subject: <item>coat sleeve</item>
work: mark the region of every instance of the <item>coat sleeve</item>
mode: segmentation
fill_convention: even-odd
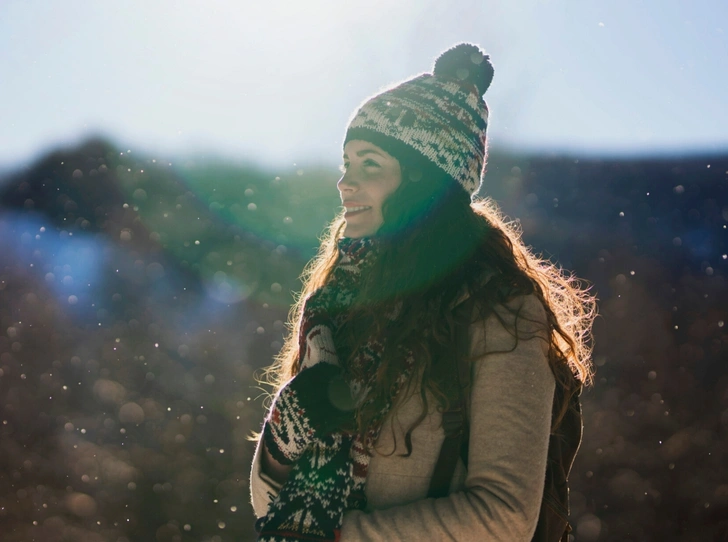
[[[372,512],[350,511],[345,514],[341,542],[448,540],[467,541],[530,541],[537,525],[544,484],[555,381],[547,360],[546,319],[544,307],[534,295],[517,298],[509,305],[522,308],[518,323],[518,333],[521,338],[516,342],[512,332],[513,317],[503,306],[487,319],[476,322],[470,326],[471,354],[474,360],[470,413],[469,467],[464,489],[443,498],[418,500],[412,503]]]
[[[263,458],[263,439],[259,438],[257,443],[251,469],[250,481],[251,499],[251,503],[256,517],[261,517],[267,514],[269,504],[273,498],[280,491],[281,485],[265,473],[262,466]]]

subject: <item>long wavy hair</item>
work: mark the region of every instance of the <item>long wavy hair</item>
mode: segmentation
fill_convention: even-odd
[[[583,282],[551,262],[536,255],[523,243],[517,223],[507,221],[494,201],[488,198],[473,201],[453,179],[416,156],[399,156],[403,181],[382,207],[384,223],[377,233],[379,250],[376,262],[362,282],[346,321],[334,338],[345,372],[359,346],[374,336],[382,340],[385,346],[369,401],[356,412],[356,431],[364,437],[381,408],[391,397],[395,380],[404,370],[400,346],[412,349],[416,362],[410,387],[418,382],[423,408],[419,417],[406,433],[407,454],[411,453],[411,432],[427,415],[429,397],[434,397],[441,409],[453,400],[454,358],[443,354],[452,348],[456,326],[452,308],[465,286],[476,300],[480,319],[497,313],[494,309],[519,296],[534,294],[544,305],[548,322],[548,360],[556,380],[557,390],[553,408],[552,431],[556,431],[569,406],[571,397],[592,381],[591,330],[596,311],[595,300]],[[335,218],[324,233],[318,254],[303,271],[303,289],[289,313],[289,335],[266,376],[276,391],[299,371],[299,336],[304,300],[327,281],[339,258],[337,242],[343,235],[345,220],[342,213]],[[394,322],[388,317],[396,305],[399,314]],[[513,334],[518,342],[518,317],[516,313]],[[492,277],[483,284],[484,276]]]

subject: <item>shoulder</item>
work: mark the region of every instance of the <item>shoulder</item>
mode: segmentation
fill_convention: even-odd
[[[508,350],[518,350],[520,342],[538,342],[538,351],[546,358],[550,339],[550,326],[546,308],[540,296],[535,293],[514,294],[501,301],[496,301],[499,297],[497,280],[492,280],[495,274],[490,273],[480,284],[477,290],[465,293],[459,300],[455,312],[461,323],[468,325],[470,338],[470,354],[477,357],[488,352]],[[527,350],[533,350],[536,345],[529,344]]]
[[[495,326],[494,317],[502,327],[515,326],[523,333],[536,333],[548,336],[548,323],[546,309],[540,298],[535,293],[517,295],[502,303],[495,304],[491,308],[483,307],[482,301],[476,302],[473,317],[477,323],[478,317],[486,316],[486,322]]]
[[[508,295],[504,301],[498,301],[502,296],[501,291],[503,287],[498,273],[492,271],[483,274],[476,282],[474,287],[462,286],[454,304],[453,312],[460,318],[465,320],[472,326],[501,327],[505,328],[517,326],[519,331],[525,333],[538,333],[547,338],[549,326],[546,307],[537,293],[515,293]]]

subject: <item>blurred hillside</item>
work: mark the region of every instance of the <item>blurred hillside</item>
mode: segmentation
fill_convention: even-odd
[[[52,152],[27,169],[0,178],[0,330],[0,517],[5,541],[249,540],[253,538],[247,479],[253,446],[245,437],[262,422],[262,392],[254,380],[281,346],[286,318],[304,263],[315,253],[318,235],[337,210],[336,171],[304,169],[274,172],[201,158],[177,163],[125,151],[104,140],[89,140],[79,147]],[[596,386],[584,395],[585,439],[572,476],[572,510],[577,541],[628,540],[721,540],[728,535],[728,340],[723,323],[728,319],[728,231],[728,155],[650,160],[589,160],[555,156],[512,156],[492,152],[483,191],[497,199],[508,216],[520,218],[527,243],[593,283],[602,316],[596,324]]]

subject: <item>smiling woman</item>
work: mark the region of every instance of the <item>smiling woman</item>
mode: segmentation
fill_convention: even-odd
[[[344,165],[338,187],[345,212],[335,219],[307,273],[299,303],[292,311],[291,332],[272,370],[276,392],[252,463],[251,490],[260,542],[309,541],[480,540],[499,541],[560,541],[567,530],[567,476],[581,437],[580,388],[591,379],[588,339],[593,315],[593,300],[575,280],[530,253],[490,200],[474,201],[485,165],[488,109],[482,97],[494,76],[489,57],[474,45],[461,44],[440,55],[434,69],[368,99],[354,114],[344,137]]]
[[[375,234],[384,222],[382,211],[384,201],[401,185],[401,169],[398,161],[387,152],[375,145],[366,141],[355,140],[345,143],[343,159],[343,175],[337,184],[345,212],[346,225],[344,235],[351,238],[358,238]]]

